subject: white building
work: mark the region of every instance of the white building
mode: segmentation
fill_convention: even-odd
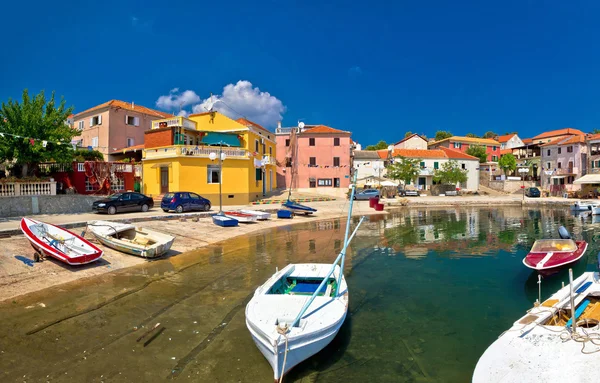
[[[429,147],[427,146],[428,141],[419,135],[417,134],[413,134],[407,137],[394,144],[394,149],[420,149],[425,150]]]
[[[524,142],[520,139],[518,135],[513,133],[514,134],[510,134],[496,137],[495,140],[500,143],[500,148],[503,149],[511,149],[513,148],[525,146]]]
[[[380,181],[386,174],[385,164],[384,160],[379,156],[378,151],[360,150],[355,150],[354,152],[353,165],[354,171],[357,172],[357,183],[362,184],[371,184],[375,181]]]

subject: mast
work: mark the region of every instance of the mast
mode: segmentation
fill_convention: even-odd
[[[340,266],[340,272],[337,283],[335,295],[337,296],[339,291],[339,286],[340,286],[344,268],[346,252],[349,242],[348,236],[349,234],[351,218],[353,209],[354,197],[356,188],[357,172],[355,172],[352,179],[350,201],[350,205],[348,211],[344,241],[344,245],[341,253],[342,255]]]

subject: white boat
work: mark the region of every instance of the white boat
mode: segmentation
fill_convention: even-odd
[[[252,210],[248,210],[244,209],[239,211],[242,213],[248,214],[252,215],[255,215],[257,218],[257,220],[266,220],[270,219],[271,215],[271,213],[262,211]]]
[[[597,272],[586,272],[577,279],[561,289],[541,304],[531,309],[498,338],[484,353],[478,361],[472,379],[473,383],[570,382],[599,382],[597,367],[600,360],[600,280]],[[572,307],[575,307],[575,320],[573,321]]]
[[[239,222],[247,223],[252,222],[256,222],[257,220],[257,216],[253,214],[249,214],[241,212],[242,211],[225,211],[223,214],[227,217],[237,220]]]
[[[107,246],[122,252],[147,258],[156,258],[166,253],[171,247],[176,237],[146,228],[142,228],[129,224],[107,221],[88,221],[87,226],[98,241]]]
[[[600,215],[600,204],[593,204],[590,208],[592,215]]]
[[[597,202],[589,201],[584,201],[580,200],[571,205],[571,210],[574,211],[589,211],[596,207],[600,207],[600,206]]]
[[[285,374],[295,366],[320,351],[333,340],[345,320],[348,308],[349,292],[343,273],[346,250],[364,218],[362,218],[352,235],[348,238],[353,201],[351,197],[343,248],[333,264],[291,264],[278,271],[261,286],[257,288],[245,311],[247,327],[255,343],[272,367],[275,382],[280,382]],[[356,190],[352,185],[352,197]]]

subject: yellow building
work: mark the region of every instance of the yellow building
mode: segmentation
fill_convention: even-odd
[[[191,115],[187,118],[176,117],[153,121],[151,130],[145,133],[145,146],[143,156],[143,192],[150,196],[164,195],[168,192],[182,191],[195,192],[210,200],[213,206],[217,207],[219,203],[219,164],[218,155],[221,150],[225,158],[222,164],[222,197],[223,205],[233,205],[246,204],[261,198],[276,187],[276,151],[275,135],[257,124],[242,118],[235,121],[217,111]]]

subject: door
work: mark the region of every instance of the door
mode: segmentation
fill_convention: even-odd
[[[335,188],[339,188],[340,186],[340,178],[335,178],[333,179],[334,181],[334,186]]]
[[[190,199],[190,209],[193,210],[204,210],[203,207],[203,205],[201,201],[200,196],[194,193],[189,193]]]
[[[192,202],[190,198],[190,194],[188,193],[180,193],[180,205],[182,205],[184,211],[187,211],[192,209]]]
[[[262,175],[262,192],[264,197],[266,194],[266,179],[265,181],[266,171],[263,169],[261,169]]]
[[[270,170],[269,173],[269,191],[272,191],[273,189],[273,170]]]
[[[136,203],[131,200],[131,193],[124,193],[120,201],[122,205],[117,210],[125,212],[135,210],[135,204]]]
[[[426,188],[426,178],[424,177],[419,177],[418,182],[418,190],[425,190]]]
[[[160,179],[161,184],[160,182],[161,187],[160,192],[161,194],[165,194],[169,192],[169,171],[168,167],[161,167],[160,174],[161,174]]]

